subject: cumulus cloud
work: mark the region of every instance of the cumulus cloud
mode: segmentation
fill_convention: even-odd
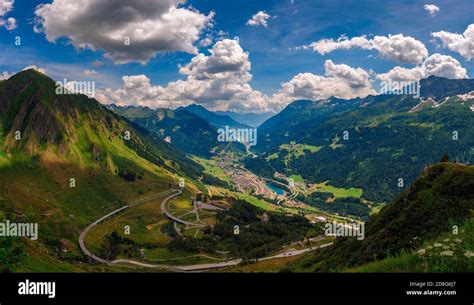
[[[267,20],[271,18],[271,16],[267,13],[264,11],[259,11],[259,12],[253,15],[252,18],[248,20],[246,24],[250,26],[260,26],[267,27],[268,25]]]
[[[17,28],[17,22],[15,18],[11,17],[4,19],[4,15],[5,16],[13,10],[14,6],[14,0],[2,0],[0,3],[0,27],[4,27],[9,31],[13,30]]]
[[[443,55],[436,53],[425,60],[422,65],[411,68],[395,67],[386,73],[378,74],[375,78],[385,82],[410,82],[417,81],[432,75],[442,77],[453,79],[459,79],[468,78],[467,70],[461,66],[460,62],[451,56]]]
[[[1,73],[0,76],[0,81],[3,80],[5,80],[11,77],[12,75],[13,74],[6,71],[5,71]]]
[[[382,36],[376,36],[372,39],[368,39],[367,36],[354,37],[349,39],[347,36],[340,36],[337,40],[331,39],[324,39],[314,42],[307,46],[303,46],[303,48],[310,49],[323,55],[339,49],[350,49],[356,47],[369,50],[375,50],[379,52],[381,56],[388,59],[405,63],[421,63],[424,59],[428,57],[428,51],[423,43],[409,36],[405,36],[401,33],[396,35]]]
[[[307,99],[316,100],[325,99],[331,97],[335,97],[347,99],[359,97],[364,97],[376,93],[372,86],[369,73],[361,68],[354,68],[344,64],[334,64],[331,60],[327,60],[324,65],[325,69],[325,75],[323,76],[310,73],[300,73],[287,82],[282,84],[282,89],[272,97],[272,102],[279,106],[280,108],[297,99]]]
[[[281,88],[273,96],[268,96],[259,91],[252,88],[250,84],[252,77],[249,53],[243,50],[239,43],[238,38],[221,40],[215,43],[208,53],[200,53],[195,56],[186,64],[179,67],[179,73],[186,78],[161,85],[154,85],[147,75],[127,75],[122,77],[122,87],[113,89],[109,88],[96,91],[96,98],[103,103],[108,104],[113,103],[121,105],[140,105],[155,108],[161,107],[172,108],[196,103],[213,110],[231,110],[243,112],[251,112],[278,111],[295,100],[301,99],[322,100],[332,96],[347,99],[377,94],[372,85],[373,72],[343,64],[337,64],[330,60],[326,60],[324,65],[325,71],[324,75],[318,75],[310,73],[299,73],[290,80],[281,84]],[[383,81],[412,81],[434,75],[452,78],[467,78],[467,72],[456,59],[449,56],[434,53],[414,68],[395,67],[387,73],[376,75],[377,79]]]
[[[395,83],[402,82],[412,82],[417,81],[426,77],[426,70],[420,66],[412,68],[406,68],[397,66],[393,68],[389,71],[385,73],[377,74],[376,78],[384,82],[391,82]]]
[[[180,68],[180,73],[196,79],[219,79],[234,78],[245,83],[251,79],[250,71],[251,65],[248,58],[249,54],[242,49],[237,40],[225,39],[224,40],[217,42],[210,51],[211,55],[207,56],[201,53],[192,59],[190,63],[185,66]]]
[[[123,76],[122,79],[123,84],[121,88],[115,90],[110,88],[108,88],[101,90],[96,90],[96,99],[105,104],[109,104],[114,103],[118,105],[138,105],[156,107],[170,107],[170,105],[164,102],[157,100],[160,95],[164,93],[164,88],[160,86],[152,86],[149,78],[144,75],[136,75],[132,76]]]
[[[459,79],[468,78],[467,70],[461,65],[459,61],[452,57],[447,55],[442,55],[438,53],[435,53],[428,58],[423,64],[424,70],[425,68],[427,72],[427,76],[433,75],[453,79]]]
[[[443,46],[448,48],[450,50],[458,53],[466,59],[470,60],[474,58],[474,24],[470,24],[464,32],[463,34],[460,34],[443,31],[435,32],[431,34],[434,38],[438,38],[442,42]]]
[[[424,6],[424,10],[426,10],[430,15],[434,17],[440,10],[441,9],[437,6],[433,4],[425,4]]]
[[[161,107],[174,108],[196,103],[213,110],[231,110],[243,112],[253,112],[278,111],[296,99],[307,99],[318,100],[328,98],[333,96],[346,99],[365,96],[376,93],[372,86],[369,72],[361,68],[354,68],[344,64],[336,64],[330,60],[325,61],[325,75],[317,75],[310,73],[301,73],[281,85],[281,89],[270,97],[252,88],[249,83],[252,79],[249,54],[242,49],[237,39],[225,39],[215,43],[208,55],[198,54],[187,64],[180,67],[179,72],[187,79],[170,82],[165,86],[153,85],[147,75],[140,75],[124,76],[122,87],[117,89],[108,88],[103,90],[97,90],[96,96],[99,101],[106,104],[114,103],[121,105],[140,105],[154,108]]]
[[[35,31],[44,33],[48,41],[53,42],[62,37],[67,38],[72,45],[78,49],[104,50],[106,57],[111,59],[118,64],[133,62],[146,63],[158,53],[172,51],[179,51],[196,54],[198,49],[193,45],[199,38],[201,31],[208,26],[212,26],[213,12],[205,15],[190,7],[184,7],[186,0],[138,0],[134,1],[122,0],[85,0],[80,3],[74,0],[55,0],[51,3],[36,6],[35,13]]]
[[[180,80],[168,83],[165,87],[151,84],[150,79],[144,75],[126,76],[122,78],[123,83],[122,88],[115,90],[110,88],[98,91],[97,98],[104,103],[114,103],[123,105],[132,103],[138,105],[148,106],[153,108],[160,107],[174,108],[195,103],[203,105],[210,109],[221,110],[252,111],[261,112],[269,110],[269,99],[260,92],[253,90],[248,82],[253,78],[250,72],[251,66],[247,53],[242,49],[237,39],[225,39],[215,43],[208,55],[200,53],[193,58],[187,65],[180,67],[179,72],[186,76],[186,80]]]

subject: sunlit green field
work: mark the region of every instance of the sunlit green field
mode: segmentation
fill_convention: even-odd
[[[349,189],[335,187],[328,184],[328,181],[325,181],[325,182],[317,184],[312,184],[314,185],[308,190],[308,194],[310,194],[314,192],[318,192],[331,193],[333,194],[335,198],[359,198],[362,196],[363,190],[358,188],[347,188]]]
[[[222,168],[221,168],[217,165],[217,161],[216,161],[212,159],[206,159],[195,156],[193,156],[192,159],[202,165],[205,169],[205,173],[216,177],[222,180],[227,182],[231,182],[230,177],[226,175]]]

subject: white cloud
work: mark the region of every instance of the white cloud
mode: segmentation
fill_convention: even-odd
[[[330,60],[325,61],[325,76],[317,75],[310,73],[300,73],[287,82],[282,84],[282,87],[279,92],[272,96],[272,102],[280,108],[285,106],[295,100],[302,99],[319,100],[331,97],[335,97],[347,99],[359,97],[364,97],[376,93],[371,84],[369,72],[361,68],[353,68],[344,64],[335,64]]]
[[[267,27],[268,25],[266,21],[272,17],[267,13],[264,11],[259,11],[259,12],[253,15],[252,18],[248,20],[246,24],[250,26],[260,26]]]
[[[320,100],[333,96],[346,99],[365,96],[376,93],[372,86],[369,72],[361,68],[353,68],[344,64],[336,64],[329,60],[325,62],[325,76],[308,73],[301,73],[281,85],[281,89],[270,97],[252,88],[249,83],[252,79],[249,54],[242,49],[237,39],[225,39],[215,43],[209,55],[201,54],[196,55],[187,65],[180,67],[179,71],[187,79],[170,82],[165,86],[153,85],[146,75],[123,76],[121,88],[115,89],[109,88],[102,90],[97,90],[96,96],[99,101],[106,104],[114,103],[121,105],[140,105],[154,108],[161,107],[174,108],[195,103],[200,104],[212,110],[231,110],[243,112],[251,112],[278,111],[295,100],[300,99]]]
[[[451,56],[443,55],[436,53],[425,60],[422,65],[411,68],[395,67],[386,73],[378,74],[376,78],[385,82],[410,82],[417,81],[432,75],[453,79],[457,79],[468,78],[467,70],[461,66],[460,62]]]
[[[94,67],[100,67],[104,65],[104,62],[103,62],[99,60],[95,60],[90,64]]]
[[[450,50],[458,53],[466,59],[470,60],[474,58],[474,24],[470,24],[464,32],[463,34],[460,34],[443,31],[435,32],[431,34],[434,38],[440,39],[444,47],[446,47]]]
[[[17,23],[15,18],[11,17],[8,18],[4,20],[2,19],[0,19],[0,26],[4,26],[6,29],[10,31],[16,29],[17,27]]]
[[[228,34],[229,36],[229,33],[222,30],[219,30],[217,33],[217,35],[221,38],[219,39],[224,39]]]
[[[0,5],[0,27],[4,27],[9,31],[13,30],[17,28],[17,22],[15,18],[11,17],[4,19],[3,17],[10,13],[13,10],[14,6],[14,0],[1,0]]]
[[[318,54],[324,55],[338,49],[346,49],[344,50],[350,49],[356,47],[367,49],[371,49],[371,44],[369,40],[368,40],[366,36],[354,37],[350,39],[346,36],[340,36],[337,40],[331,39],[323,39],[316,42],[312,42],[309,46],[303,46],[303,48],[310,48],[314,51],[320,53]]]
[[[139,105],[157,107],[169,107],[169,105],[156,100],[160,95],[164,93],[164,89],[160,86],[152,86],[149,78],[144,75],[136,75],[134,76],[123,76],[122,79],[123,84],[122,88],[114,90],[110,88],[96,91],[96,99],[105,104],[109,104],[114,103],[118,105]]]
[[[409,36],[405,36],[401,33],[396,35],[382,36],[376,36],[372,39],[368,39],[366,36],[354,37],[350,39],[345,36],[340,36],[337,40],[331,39],[324,39],[314,42],[307,46],[303,46],[303,48],[309,48],[322,55],[326,54],[339,49],[350,49],[356,47],[369,50],[376,50],[380,53],[382,57],[392,60],[404,63],[421,63],[424,59],[428,57],[428,51],[423,43]]]
[[[168,83],[165,87],[152,85],[149,78],[144,75],[126,76],[122,77],[123,84],[121,89],[112,89],[98,90],[97,99],[105,104],[114,103],[122,105],[129,104],[148,106],[153,108],[160,107],[175,108],[193,103],[197,103],[211,109],[220,110],[253,111],[260,112],[267,111],[269,106],[269,99],[260,92],[253,90],[249,83],[252,77],[250,73],[251,66],[247,53],[240,46],[237,39],[225,39],[215,43],[209,55],[201,54],[196,55],[187,65],[180,67],[179,73],[187,76],[185,80],[180,80]]]
[[[251,112],[278,111],[295,100],[301,99],[322,100],[333,96],[346,99],[361,97],[376,93],[372,85],[372,78],[373,72],[343,64],[336,64],[331,60],[326,60],[324,65],[325,71],[324,75],[318,75],[310,73],[299,73],[290,80],[281,84],[281,89],[270,97],[252,88],[250,83],[252,79],[251,64],[248,53],[242,49],[237,38],[220,40],[213,45],[208,54],[201,53],[192,58],[187,64],[179,67],[179,72],[185,79],[170,82],[165,85],[154,85],[146,75],[131,75],[123,76],[121,88],[115,89],[109,88],[97,91],[96,97],[101,102],[107,104],[113,103],[121,105],[140,105],[154,108],[161,107],[174,108],[195,103],[200,104],[212,110],[232,110],[244,112]],[[434,53],[417,66],[411,69],[396,67],[386,73],[377,75],[378,80],[408,81],[421,79],[433,75],[442,76],[450,78],[467,78],[467,72],[456,59],[449,56]]]
[[[0,2],[0,17],[2,17],[6,15],[11,11],[13,10],[14,6],[14,1],[16,0],[2,0],[2,2]]]
[[[243,51],[237,40],[225,39],[216,43],[210,51],[211,55],[207,56],[201,53],[194,57],[189,64],[180,68],[180,73],[186,75],[190,76],[196,79],[213,79],[236,78],[244,83],[251,79],[250,71],[251,65],[248,59],[248,53]]]
[[[376,78],[384,82],[391,82],[395,83],[400,82],[410,82],[417,81],[426,77],[426,70],[420,66],[412,68],[406,68],[397,66],[393,68],[389,71],[385,73],[377,74]]]
[[[212,24],[213,12],[206,16],[195,9],[183,6],[186,0],[138,0],[134,1],[122,0],[84,0],[79,3],[75,0],[55,0],[51,3],[38,5],[35,10],[35,31],[44,33],[48,41],[53,42],[62,37],[66,38],[78,49],[104,50],[106,57],[111,59],[118,64],[133,62],[146,63],[159,52],[179,51],[196,54],[198,49],[193,45],[199,38],[201,31]],[[126,44],[128,36],[130,44]]]
[[[0,81],[2,80],[6,80],[12,76],[13,74],[6,71],[5,71],[1,73],[0,76]]]
[[[86,76],[94,76],[99,74],[98,72],[94,70],[89,70],[87,69],[83,71],[83,74]]]
[[[459,79],[468,78],[467,70],[461,65],[459,61],[452,57],[447,55],[442,55],[438,53],[435,53],[428,58],[423,64],[423,68],[427,71],[427,76],[433,75],[453,79]]]
[[[424,10],[426,10],[430,15],[434,17],[440,10],[441,9],[437,6],[433,4],[425,4],[424,6]]]
[[[206,37],[202,39],[199,43],[199,45],[203,47],[207,47],[211,45],[213,42],[213,40],[211,36],[206,36]]]

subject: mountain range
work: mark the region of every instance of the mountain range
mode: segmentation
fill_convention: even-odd
[[[336,187],[347,188],[355,187],[363,189],[362,197],[373,202],[390,202],[401,191],[411,184],[425,167],[438,161],[445,154],[454,159],[464,156],[469,157],[474,154],[474,132],[471,126],[474,118],[474,80],[453,80],[433,76],[421,81],[421,95],[419,99],[409,95],[380,95],[348,100],[333,98],[317,101],[302,100],[291,103],[282,111],[262,124],[258,130],[257,157],[248,157],[245,163],[247,168],[261,175],[272,177],[276,172],[291,176],[296,176],[308,182],[318,183],[327,182]]]
[[[196,104],[191,104],[191,105],[184,107],[184,109],[199,116],[207,121],[216,128],[224,128],[227,126],[231,128],[248,128],[250,127],[242,123],[238,122],[226,114],[219,114],[208,110],[204,107]]]
[[[230,111],[216,111],[215,113],[219,115],[226,115],[230,117],[236,121],[243,124],[247,125],[251,127],[257,127],[276,114],[276,113],[272,112],[254,113],[241,113]]]
[[[210,122],[218,122],[226,124],[234,124],[229,126],[243,126],[228,117],[216,115],[201,106],[195,106],[181,107],[174,110],[170,109],[157,109],[153,110],[147,107],[131,106],[122,107],[114,105],[108,105],[109,109],[144,128],[150,132],[169,142],[184,152],[203,157],[209,157],[230,145],[234,149],[243,151],[244,147],[237,143],[222,143],[218,142],[218,129],[221,125],[215,125]]]

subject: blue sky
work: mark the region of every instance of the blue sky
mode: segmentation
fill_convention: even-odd
[[[434,38],[431,33],[442,31],[453,34],[462,34],[474,20],[474,2],[470,0],[426,1],[374,1],[258,0],[237,0],[188,1],[175,6],[193,14],[194,22],[200,23],[197,39],[190,38],[190,43],[205,56],[210,56],[209,50],[221,39],[235,40],[238,44],[227,44],[228,48],[241,48],[246,55],[241,56],[242,64],[237,76],[236,71],[219,70],[219,76],[206,76],[208,80],[202,86],[209,86],[209,90],[230,91],[215,99],[203,93],[199,95],[188,94],[168,96],[156,94],[161,90],[176,90],[176,86],[167,87],[170,82],[183,81],[183,86],[188,86],[187,80],[203,80],[194,72],[184,73],[179,70],[198,55],[194,52],[180,50],[179,43],[163,42],[163,50],[151,47],[154,56],[144,62],[133,62],[133,54],[127,50],[127,63],[118,63],[116,58],[106,58],[104,53],[110,53],[108,43],[90,42],[86,39],[101,39],[93,36],[93,28],[87,33],[78,33],[76,29],[53,22],[55,14],[64,14],[68,0],[55,0],[55,10],[50,8],[39,14],[34,11],[40,4],[54,2],[35,0],[14,0],[12,9],[3,15],[2,19],[15,18],[17,27],[13,29],[0,28],[0,72],[14,73],[31,64],[46,69],[48,75],[58,80],[94,80],[100,89],[109,88],[113,91],[123,87],[122,77],[144,75],[150,82],[140,90],[149,90],[154,94],[126,94],[122,92],[103,94],[102,98],[110,102],[174,107],[194,101],[214,109],[229,108],[238,111],[254,111],[277,110],[297,98],[309,98],[326,97],[317,85],[302,85],[298,81],[335,83],[327,79],[328,67],[324,65],[329,61],[336,65],[333,70],[347,69],[349,74],[354,72],[342,64],[354,69],[360,68],[368,73],[372,85],[371,89],[377,90],[377,75],[386,73],[395,67],[410,69],[423,65],[423,61],[415,62],[400,61],[374,48],[353,47],[346,49],[338,49],[322,54],[309,47],[311,43],[327,39],[336,39],[342,35],[352,38],[365,36],[369,40],[376,36],[403,34],[421,42],[428,52],[427,57],[437,53],[448,56],[459,62],[459,68],[467,72],[447,72],[436,69],[435,73],[473,77],[474,65],[469,54],[462,53],[463,44],[469,46],[469,38],[461,38],[461,46],[447,48],[448,39]],[[248,21],[260,11],[267,13],[266,26],[262,24],[248,25]],[[74,40],[73,35],[82,36],[80,41],[93,44],[93,48],[78,49],[79,40]],[[348,88],[334,88],[343,98],[352,96]],[[41,25],[44,29],[34,32],[40,14],[45,20]],[[161,10],[151,17],[137,9],[142,18],[160,18]],[[435,5],[439,10],[433,13],[424,8],[426,4]],[[206,47],[199,44],[206,37],[212,38],[212,43]],[[92,17],[83,12],[84,18],[103,18],[98,13]],[[144,0],[151,6],[155,6],[158,0]],[[15,37],[21,37],[21,46],[15,46]],[[231,91],[233,77],[239,88]],[[179,0],[162,0],[172,6]],[[300,73],[311,73],[298,79],[293,78]],[[46,39],[47,34],[55,36],[54,42]],[[368,87],[354,95],[369,93]],[[84,70],[94,70],[93,75],[85,75]],[[212,61],[209,57],[205,67],[210,68]],[[154,40],[149,43],[161,44],[162,40]],[[281,86],[288,82],[286,90]],[[91,63],[102,62],[100,66]]]

